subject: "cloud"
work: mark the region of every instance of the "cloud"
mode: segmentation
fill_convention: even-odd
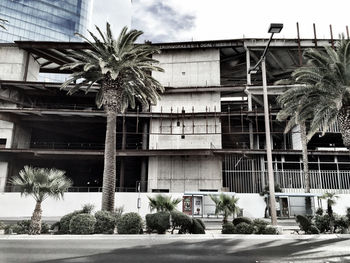
[[[147,40],[154,42],[189,40],[186,34],[192,30],[195,26],[195,15],[191,11],[178,9],[171,1],[151,0],[135,0],[133,3],[132,28],[138,29],[144,31],[144,34],[140,37],[140,41]]]
[[[131,0],[94,0],[93,3],[92,14],[89,28],[93,31],[95,31],[95,25],[99,26],[104,32],[105,30],[107,20],[111,25],[112,30],[115,37],[118,36],[121,30],[125,26],[131,27]]]

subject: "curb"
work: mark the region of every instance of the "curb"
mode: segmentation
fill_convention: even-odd
[[[229,234],[212,234],[190,235],[159,235],[155,234],[147,235],[148,234],[142,235],[101,235],[97,234],[95,235],[39,235],[35,236],[29,235],[4,235],[0,236],[0,241],[3,240],[92,240],[108,240],[112,239],[119,240],[127,239],[156,240],[180,240],[213,239],[246,239],[265,240],[265,239],[272,240],[270,239],[279,240],[302,240],[319,239],[323,240],[332,239],[350,239],[350,234],[333,234],[311,235],[251,235]]]

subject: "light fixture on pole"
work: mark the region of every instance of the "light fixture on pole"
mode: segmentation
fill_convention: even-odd
[[[266,150],[268,171],[269,189],[269,197],[271,221],[272,225],[277,225],[277,218],[275,200],[275,193],[274,176],[272,160],[271,139],[269,118],[269,114],[268,97],[267,90],[266,67],[266,62],[265,64],[266,53],[269,47],[274,34],[276,33],[280,33],[283,27],[283,24],[271,23],[268,31],[271,35],[269,40],[265,48],[261,57],[255,66],[248,70],[248,74],[252,74],[257,73],[258,69],[261,63],[262,76],[263,88],[264,116],[265,127],[266,145]]]

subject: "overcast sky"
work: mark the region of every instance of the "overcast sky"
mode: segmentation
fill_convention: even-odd
[[[330,38],[329,24],[332,24],[334,37],[338,36],[341,32],[345,33],[345,26],[350,24],[349,14],[350,0],[295,0],[291,1],[275,0],[169,0],[133,0],[132,6],[129,0],[94,0],[94,6],[92,24],[104,25],[106,20],[111,23],[117,35],[124,25],[130,26],[130,20],[133,28],[144,30],[144,39],[154,42],[223,39],[250,37],[269,37],[267,31],[269,23],[284,23],[284,28],[278,37],[296,38],[296,22],[299,22],[301,38],[313,38],[313,29],[312,24],[316,23],[318,38]]]

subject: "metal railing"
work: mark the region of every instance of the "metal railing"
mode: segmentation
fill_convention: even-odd
[[[268,185],[268,177],[266,171],[238,170],[224,170],[223,172],[224,186],[229,188],[231,192],[248,193],[258,193],[263,190],[264,186]],[[350,171],[334,170],[309,170],[310,184],[312,192],[321,193],[327,192],[344,193],[350,193]],[[303,192],[305,187],[305,178],[303,170],[274,170],[275,183],[280,185],[284,192]]]
[[[91,186],[92,187],[88,186],[89,187],[83,186],[79,186],[75,187],[72,187],[68,188],[67,192],[77,193],[96,192],[102,192],[102,187],[95,186],[97,187]],[[137,192],[137,188],[135,187],[117,187],[116,190],[116,192]],[[9,185],[5,187],[5,191],[3,192],[20,192],[20,188],[16,186]]]

